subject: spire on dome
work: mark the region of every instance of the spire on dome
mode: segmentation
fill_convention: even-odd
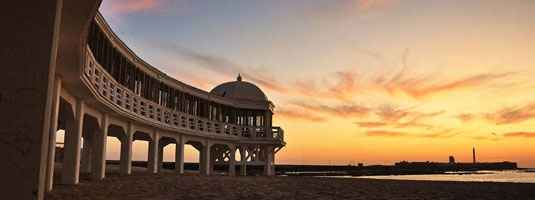
[[[237,79],[237,81],[242,81],[242,78],[240,73],[239,72]]]

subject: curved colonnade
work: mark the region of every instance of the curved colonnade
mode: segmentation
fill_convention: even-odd
[[[54,83],[48,155],[49,159],[46,170],[46,187],[48,191],[53,189],[54,173],[60,174],[62,184],[78,184],[80,172],[86,172],[96,179],[104,179],[106,172],[106,147],[108,137],[116,137],[120,142],[120,174],[129,175],[132,171],[132,143],[137,140],[148,141],[149,145],[147,170],[152,173],[158,173],[162,167],[164,147],[170,144],[176,144],[176,172],[184,173],[184,145],[189,144],[200,152],[199,172],[204,175],[213,174],[215,164],[228,166],[228,175],[235,175],[236,164],[240,164],[240,175],[246,175],[246,165],[264,165],[264,175],[275,175],[274,165],[275,153],[285,146],[283,130],[279,127],[273,127],[271,121],[274,106],[269,100],[240,98],[235,98],[204,91],[175,80],[148,64],[138,57],[114,34],[101,15],[97,14],[88,31],[85,48],[82,48],[83,63],[78,70],[79,78],[74,79],[61,76],[72,72],[63,72],[59,68]],[[58,130],[64,130],[64,146],[60,156],[57,150],[56,137]],[[62,161],[61,172],[54,172],[55,164],[59,156]],[[236,151],[239,151],[240,161],[236,161]],[[241,85],[241,77],[236,84]]]

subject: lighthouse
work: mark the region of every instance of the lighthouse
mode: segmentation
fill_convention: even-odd
[[[473,158],[473,164],[476,164],[476,154],[475,147],[473,147],[473,152],[472,150]]]

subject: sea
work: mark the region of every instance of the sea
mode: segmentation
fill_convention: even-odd
[[[527,169],[525,170],[518,170],[496,171],[485,171],[463,172],[448,172],[444,174],[422,175],[400,175],[378,176],[363,176],[353,177],[343,176],[346,178],[358,178],[377,179],[400,180],[414,180],[437,181],[454,181],[477,182],[499,182],[522,183],[535,183],[535,169]]]

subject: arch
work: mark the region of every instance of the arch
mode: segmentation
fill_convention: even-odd
[[[97,173],[96,168],[98,163],[92,163],[97,162],[98,158],[97,155],[99,151],[99,145],[98,143],[100,138],[104,135],[100,126],[98,118],[90,114],[85,113],[83,119],[83,127],[81,140],[82,140],[81,146],[80,169],[80,173],[84,174],[88,174]],[[87,178],[86,176],[81,178]]]
[[[205,145],[204,145],[203,141],[194,139],[184,139],[184,151],[187,156],[183,159],[188,162],[184,164],[185,171],[192,173],[201,173],[202,151]]]
[[[132,151],[138,150],[143,148],[147,150],[142,152],[148,156],[141,156],[138,154],[133,153],[135,161],[131,164],[136,167],[140,167],[144,166],[148,172],[157,173],[159,168],[158,165],[159,161],[158,160],[158,152],[159,144],[158,146],[159,138],[156,133],[151,134],[146,132],[136,131],[133,135],[133,140]]]
[[[58,128],[56,132],[55,131],[56,137],[56,143],[55,150],[53,154],[54,158],[54,164],[51,170],[52,170],[53,178],[57,181],[53,181],[54,185],[58,184],[58,180],[61,180],[63,175],[64,175],[63,171],[65,170],[63,167],[64,158],[65,138],[66,134],[73,134],[75,125],[75,119],[74,106],[63,98],[60,98],[59,106],[58,121]]]
[[[124,150],[123,146],[128,144],[128,139],[126,131],[123,126],[113,123],[108,124],[108,131],[106,143],[106,160],[111,160],[115,161],[110,163],[115,166],[110,166],[105,173],[117,174],[119,170],[117,164],[122,165],[121,159],[125,158],[123,154],[127,154],[131,153]],[[119,161],[120,163],[115,162]]]
[[[168,163],[170,161],[174,161],[176,164],[176,151],[174,155],[165,156],[166,148],[169,152],[170,149],[176,149],[176,147],[172,147],[175,145],[171,145],[169,144],[173,144],[177,145],[177,141],[175,138],[166,136],[161,136],[158,143],[159,144],[158,151],[158,164],[159,170],[166,169],[176,168],[175,164],[166,163],[165,160],[166,157],[169,158],[175,157],[175,159],[167,159]]]

